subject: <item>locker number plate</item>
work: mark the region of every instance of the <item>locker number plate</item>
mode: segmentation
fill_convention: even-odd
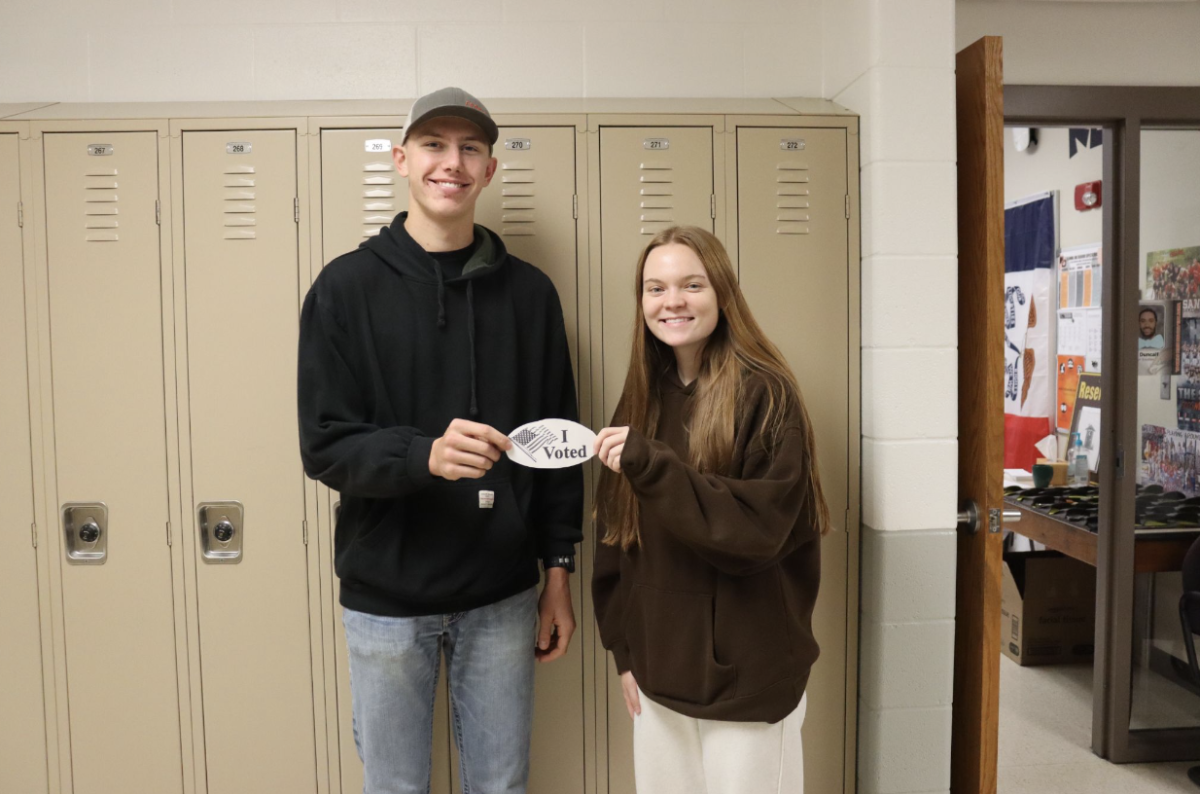
[[[780,143],[781,150],[790,151],[800,151],[805,150],[805,140],[801,139],[782,139]]]
[[[532,147],[532,143],[530,139],[526,138],[513,138],[505,140],[505,147],[507,150],[526,151],[530,150]]]
[[[226,148],[227,154],[250,154],[252,151],[252,144],[249,142],[228,142]]]
[[[387,139],[370,139],[365,141],[364,146],[365,152],[370,153],[390,152],[393,149],[391,140]]]
[[[109,156],[114,154],[114,148],[112,144],[91,144],[87,146],[88,156]]]
[[[666,138],[648,138],[644,140],[644,148],[648,150],[667,150],[670,146],[670,141]]]

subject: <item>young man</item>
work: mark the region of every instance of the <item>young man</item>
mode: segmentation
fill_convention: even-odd
[[[550,417],[577,418],[576,398],[561,305],[548,276],[506,252],[500,237],[473,222],[477,198],[493,177],[498,129],[481,102],[460,89],[446,88],[422,97],[412,107],[402,143],[392,151],[397,171],[408,179],[411,206],[377,236],[327,265],[307,295],[301,316],[298,389],[301,451],[306,473],[341,493],[334,552],[349,651],[356,744],[365,767],[365,794],[426,793],[430,778],[433,708],[441,650],[445,652],[464,789],[479,794],[508,794],[526,791],[532,710],[534,660],[553,661],[566,652],[575,624],[567,579],[582,530],[582,469],[536,471],[513,464],[503,452],[512,446],[505,433],[528,421]],[[546,567],[546,585],[537,597],[538,559]]]

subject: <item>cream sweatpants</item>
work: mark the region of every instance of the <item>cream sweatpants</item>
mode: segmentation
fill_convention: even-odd
[[[803,765],[801,731],[806,709],[806,695],[792,713],[778,723],[703,720],[684,716],[652,701],[639,691],[641,714],[634,719],[634,761],[637,794],[803,794]]]

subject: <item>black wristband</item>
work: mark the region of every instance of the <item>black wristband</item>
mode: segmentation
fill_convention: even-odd
[[[575,560],[574,555],[561,555],[542,558],[543,568],[547,570],[556,567],[561,567],[566,569],[568,573],[574,573],[575,569]]]

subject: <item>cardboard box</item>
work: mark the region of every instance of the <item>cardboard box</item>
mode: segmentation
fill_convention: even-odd
[[[1003,568],[1001,619],[1001,648],[1004,654],[1023,666],[1090,661],[1094,654],[1095,596],[1095,568],[1052,551],[1007,554]]]

